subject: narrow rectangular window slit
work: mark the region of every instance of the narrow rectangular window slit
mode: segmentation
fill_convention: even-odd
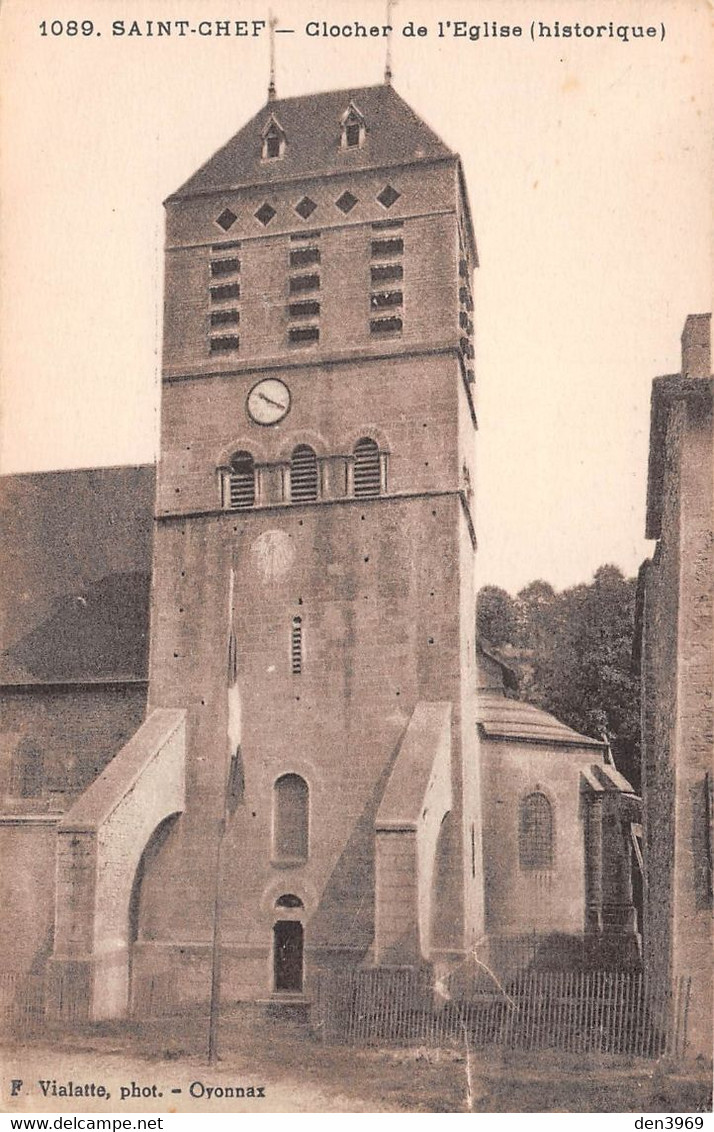
[[[289,285],[289,290],[291,294],[316,290],[320,290],[320,276],[316,274],[312,275],[303,275],[290,278]]]
[[[292,622],[291,637],[291,669],[293,675],[298,675],[302,673],[303,665],[303,650],[302,621],[300,617],[295,617]]]
[[[375,319],[370,320],[370,330],[372,334],[396,334],[401,332],[403,327],[403,323],[401,318],[395,316],[387,318]]]
[[[240,272],[240,259],[235,258],[229,258],[211,261],[211,275],[214,277],[226,276]]]
[[[394,263],[395,264],[377,265],[371,266],[371,279],[372,283],[378,283],[403,280],[403,268],[402,264]]]
[[[212,302],[219,302],[231,299],[236,299],[240,298],[240,285],[237,283],[232,283],[210,288],[210,296]]]
[[[403,304],[403,291],[388,291],[384,292],[373,293],[370,298],[371,310],[377,310],[386,308],[401,307]]]
[[[320,249],[316,247],[307,247],[305,248],[298,248],[290,251],[290,267],[302,267],[320,263]]]
[[[402,254],[404,249],[404,243],[401,237],[380,239],[371,241],[371,252],[374,257],[397,255]]]
[[[288,312],[291,318],[299,318],[313,316],[319,316],[320,312],[320,305],[319,301],[313,300],[305,300],[290,303],[288,306]]]
[[[239,323],[240,317],[239,311],[235,309],[229,309],[225,310],[219,310],[211,312],[210,319],[211,326],[235,325]]]
[[[293,327],[289,328],[289,339],[290,343],[303,344],[319,341],[319,328],[316,326],[306,326],[304,327]]]
[[[210,339],[210,351],[212,354],[217,353],[223,353],[235,351],[239,350],[239,344],[240,340],[238,336],[223,336]]]

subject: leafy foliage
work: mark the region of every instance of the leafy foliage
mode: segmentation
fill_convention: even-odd
[[[487,585],[478,594],[476,621],[479,635],[499,650],[519,676],[520,695],[586,735],[609,739],[618,769],[639,789],[639,678],[632,665],[635,609],[636,579],[627,579],[615,565],[604,565],[597,570],[592,582],[556,592],[549,583],[539,580],[530,583],[513,598],[500,588]]]

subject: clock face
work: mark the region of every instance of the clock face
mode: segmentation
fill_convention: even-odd
[[[249,392],[247,400],[247,411],[252,420],[261,425],[270,425],[278,423],[286,416],[290,409],[291,397],[288,387],[280,380],[273,378],[267,378],[257,383]]]

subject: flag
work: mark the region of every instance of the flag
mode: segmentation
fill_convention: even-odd
[[[245,782],[241,746],[241,703],[238,679],[237,644],[234,626],[233,607],[234,579],[234,569],[231,567],[229,593],[229,623],[227,673],[227,731],[229,764],[226,785],[226,811],[230,816],[244,799]]]
[[[241,749],[239,745],[231,757],[228,777],[226,795],[226,811],[230,817],[234,814],[238,806],[244,801],[245,782]]]

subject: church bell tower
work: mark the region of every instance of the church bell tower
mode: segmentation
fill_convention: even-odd
[[[156,507],[149,705],[187,711],[187,808],[144,869],[135,963],[143,970],[176,969],[187,997],[207,995],[218,844],[229,782],[228,815],[220,858],[224,995],[242,999],[309,992],[311,976],[321,968],[365,964],[449,963],[483,934],[483,882],[474,664],[474,402],[472,274],[477,256],[460,161],[387,84],[271,101],[166,202],[166,253],[161,448]]]

